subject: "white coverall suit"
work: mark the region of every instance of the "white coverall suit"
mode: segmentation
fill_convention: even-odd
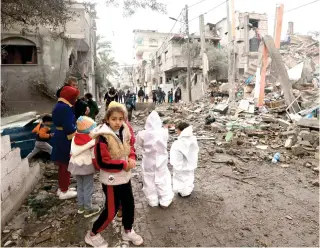
[[[166,207],[170,205],[174,196],[172,189],[171,176],[168,166],[168,154],[167,149],[168,135],[168,130],[163,128],[161,119],[156,111],[152,111],[146,121],[145,130],[139,132],[137,136],[136,144],[142,148],[142,153],[143,157],[142,162],[143,187],[143,191],[147,199],[150,206],[153,207],[160,205]]]
[[[183,196],[187,196],[190,195],[194,188],[194,171],[197,167],[198,159],[198,155],[199,149],[196,137],[193,134],[192,125],[183,130],[176,141],[172,145],[170,152],[170,163],[173,167],[173,190],[175,193],[179,193]]]

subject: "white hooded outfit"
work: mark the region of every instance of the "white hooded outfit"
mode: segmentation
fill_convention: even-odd
[[[169,133],[167,129],[162,128],[162,122],[157,112],[153,110],[146,120],[145,130],[139,132],[137,136],[136,144],[142,148],[142,153],[143,157],[142,162],[143,187],[143,191],[147,199],[150,206],[154,207],[160,205],[166,207],[170,205],[174,196],[171,183],[171,175],[167,165],[168,165],[168,158],[167,145]]]
[[[193,134],[192,125],[183,130],[176,141],[172,145],[170,152],[170,163],[173,167],[173,190],[175,193],[179,193],[183,196],[187,196],[190,195],[194,188],[194,171],[197,167],[199,149],[196,137]]]

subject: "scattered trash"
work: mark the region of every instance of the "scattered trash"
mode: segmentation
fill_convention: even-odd
[[[272,160],[272,163],[276,163],[280,161],[280,154],[278,151],[274,156]]]

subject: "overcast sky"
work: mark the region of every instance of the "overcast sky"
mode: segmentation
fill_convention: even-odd
[[[139,10],[134,16],[127,18],[122,18],[122,8],[107,7],[104,3],[104,0],[94,0],[98,3],[97,10],[99,19],[97,21],[97,33],[102,35],[112,42],[113,45],[114,55],[119,63],[133,64],[133,29],[143,29],[156,30],[160,32],[169,32],[175,22],[168,17],[171,16],[176,18],[187,3],[190,6],[195,3],[200,2],[200,0],[160,0],[160,2],[166,3],[168,14],[164,15],[153,12],[149,10]],[[242,12],[249,12],[253,11],[259,13],[266,13],[268,17],[269,34],[273,35],[274,21],[276,5],[280,3],[284,4],[284,12],[304,4],[315,1],[312,0],[234,0],[235,4],[235,10]],[[290,20],[294,22],[294,31],[305,35],[309,31],[320,30],[319,25],[320,17],[320,1],[284,14],[282,36],[284,36],[287,30],[287,24]],[[189,9],[189,20],[199,16],[223,2],[225,0],[206,0]],[[211,11],[205,15],[205,23],[210,22],[214,24],[226,16],[226,3]],[[190,23],[190,33],[199,32],[199,26],[198,17]],[[180,25],[178,22],[172,32],[179,32]],[[121,5],[121,0],[117,0],[119,1]]]

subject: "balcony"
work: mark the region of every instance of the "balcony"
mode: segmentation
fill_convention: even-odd
[[[187,68],[187,58],[183,56],[174,56],[170,58],[169,57],[166,61],[165,60],[161,66],[161,70],[165,72],[171,72],[179,70],[185,68]],[[201,66],[202,64],[202,60],[200,57],[198,60],[198,58],[194,60],[191,60],[191,67],[193,68],[197,68]]]

